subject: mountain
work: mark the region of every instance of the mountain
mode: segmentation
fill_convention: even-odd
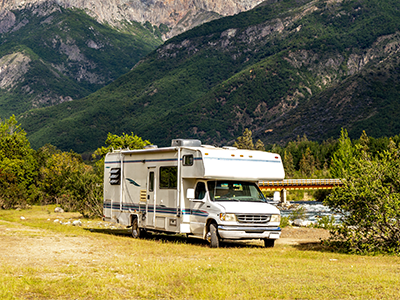
[[[233,15],[253,8],[262,2],[262,0],[158,0],[95,0],[57,0],[54,2],[64,8],[76,8],[84,11],[100,23],[104,24],[108,24],[114,27],[121,27],[121,24],[134,22],[135,23],[145,24],[149,30],[154,30],[161,34],[165,40],[182,32],[219,17]],[[39,5],[49,0],[2,0],[0,7],[0,11],[3,10],[9,11],[29,7],[33,5]]]
[[[13,114],[19,114],[32,108],[55,105],[84,97],[111,82],[128,71],[144,56],[161,44],[166,39],[193,27],[225,15],[231,15],[251,8],[262,2],[258,0],[190,0],[159,1],[147,0],[115,1],[103,0],[29,0],[25,1],[13,0],[3,0],[0,4],[0,118],[5,118]]]
[[[5,118],[13,114],[19,114],[32,108],[47,106],[70,101],[81,98],[108,84],[123,74],[128,72],[141,58],[161,44],[162,40],[160,36],[155,36],[153,32],[138,23],[126,23],[118,29],[98,22],[80,9],[64,8],[53,1],[25,5],[14,10],[3,9],[0,13],[0,118]]]
[[[359,137],[363,129],[371,136],[394,135],[400,133],[399,96],[400,3],[396,1],[357,0],[337,1],[284,0],[265,2],[250,11],[212,21],[185,32],[167,41],[140,61],[132,70],[109,85],[83,99],[61,104],[54,107],[31,111],[19,118],[35,148],[49,142],[65,150],[73,149],[79,152],[91,151],[103,144],[108,132],[117,134],[133,132],[160,145],[168,145],[171,138],[198,138],[209,144],[230,144],[247,127],[253,131],[253,135],[266,143],[282,143],[305,134],[311,139],[320,140],[339,135],[340,127],[346,127],[352,137]]]

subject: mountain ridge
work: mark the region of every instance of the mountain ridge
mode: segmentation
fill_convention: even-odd
[[[133,132],[157,144],[168,145],[172,138],[198,138],[209,144],[229,144],[247,128],[251,129],[255,138],[259,138],[265,143],[283,143],[305,134],[316,141],[339,135],[341,127],[350,126],[349,135],[358,138],[363,128],[377,136],[382,132],[388,135],[396,135],[398,127],[397,119],[399,88],[397,71],[400,24],[400,4],[395,1],[356,0],[342,1],[303,0],[265,3],[250,11],[212,21],[170,39],[143,59],[128,73],[111,84],[86,98],[46,110],[33,111],[21,117],[22,124],[30,129],[28,135],[35,147],[40,146],[46,136],[52,136],[51,142],[63,149],[70,147],[79,152],[94,150],[109,132],[117,134]],[[391,125],[382,130],[376,124],[387,118]],[[53,124],[53,115],[58,115],[58,122]],[[389,112],[379,107],[391,107]]]
[[[262,2],[261,0],[226,0],[222,1],[208,0],[160,0],[156,1],[148,0],[131,0],[127,1],[115,0],[111,1],[107,0],[55,0],[53,1],[64,8],[78,8],[84,10],[92,17],[101,23],[106,23],[119,28],[123,21],[132,22],[137,22],[143,24],[147,22],[158,27],[165,26],[170,29],[164,33],[164,40],[176,35],[184,31],[221,16],[233,15],[250,9],[256,6]],[[0,7],[0,10],[7,11],[25,8],[25,7],[40,4],[49,0],[3,0]]]

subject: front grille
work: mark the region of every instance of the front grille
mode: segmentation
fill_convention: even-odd
[[[270,215],[266,215],[248,214],[237,214],[236,216],[239,223],[257,223],[262,224],[267,223],[270,221],[271,217]]]

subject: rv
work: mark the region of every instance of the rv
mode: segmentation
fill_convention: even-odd
[[[284,172],[281,157],[277,154],[260,151],[238,149],[233,147],[215,147],[201,144],[199,140],[174,139],[170,147],[159,148],[152,146],[139,150],[116,150],[106,155],[105,159],[103,220],[125,225],[131,229],[133,238],[141,237],[148,231],[182,234],[199,237],[208,241],[211,247],[219,247],[220,240],[261,239],[266,247],[272,247],[281,234],[279,210],[268,202],[256,184],[261,180],[284,180]]]

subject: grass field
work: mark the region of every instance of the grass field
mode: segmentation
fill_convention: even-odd
[[[210,249],[204,241],[178,236],[154,235],[146,239],[136,240],[131,238],[128,231],[116,227],[106,226],[99,220],[82,220],[83,226],[61,225],[56,219],[66,222],[79,219],[79,215],[74,213],[54,214],[54,206],[34,207],[30,210],[10,211],[0,210],[0,299],[190,299],[397,299],[400,294],[400,256],[359,256],[334,253],[324,250],[322,246],[313,243],[293,244],[278,242],[274,248],[263,248],[261,242],[243,243],[226,243],[217,249]]]

